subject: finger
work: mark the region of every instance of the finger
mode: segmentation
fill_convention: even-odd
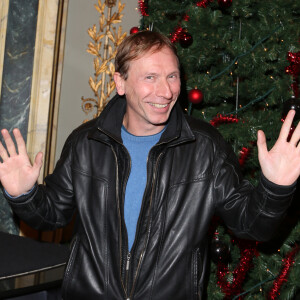
[[[3,161],[4,161],[9,158],[9,157],[6,150],[0,141],[0,159],[1,157]]]
[[[290,140],[290,143],[294,144],[296,147],[300,139],[300,124],[299,122],[293,133]]]
[[[27,151],[25,142],[23,137],[19,129],[17,129],[17,128],[13,130],[13,132],[18,148],[19,154],[27,154]]]
[[[8,155],[11,156],[15,156],[16,154],[16,150],[15,145],[12,139],[10,134],[9,134],[8,130],[4,129],[3,128],[2,133],[7,150]]]
[[[287,115],[282,126],[279,136],[279,139],[286,141],[289,135],[293,120],[293,119],[295,115],[295,110],[290,110]]]

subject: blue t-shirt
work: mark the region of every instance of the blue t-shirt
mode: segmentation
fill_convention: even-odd
[[[131,158],[131,170],[126,187],[124,209],[124,216],[128,234],[128,246],[130,251],[133,244],[135,236],[137,223],[147,180],[147,160],[150,149],[158,142],[164,130],[155,135],[145,136],[135,136],[131,134],[122,125],[121,135],[123,142],[129,153]]]

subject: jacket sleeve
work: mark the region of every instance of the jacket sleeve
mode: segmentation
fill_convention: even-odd
[[[253,187],[247,180],[242,179],[238,162],[236,157],[230,147],[224,144],[218,149],[222,149],[218,154],[218,158],[214,170],[214,185],[216,212],[222,218],[229,229],[233,231],[236,236],[246,239],[254,239],[260,241],[265,241],[271,238],[281,221],[285,215],[287,209],[291,203],[294,192],[296,188],[296,184],[289,186],[280,186],[268,181],[262,173],[257,187]]]
[[[54,230],[64,226],[71,221],[73,215],[75,210],[75,205],[73,197],[73,191],[71,165],[72,159],[72,138],[69,137],[62,151],[61,157],[57,163],[53,173],[45,178],[45,185],[39,184],[41,185],[36,184],[29,194],[26,194],[16,198],[11,198],[6,195],[6,198],[15,213],[24,221],[29,225],[38,230]]]

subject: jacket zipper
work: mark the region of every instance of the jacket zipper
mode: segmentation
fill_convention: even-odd
[[[200,248],[197,248],[193,251],[192,256],[192,268],[191,266],[192,272],[192,299],[198,299],[198,274],[199,262]]]
[[[121,227],[122,220],[120,210],[120,204],[119,191],[118,168],[118,163],[117,156],[112,146],[110,144],[113,153],[115,157],[116,165],[116,194],[118,206],[118,211],[119,225],[119,229],[120,235],[119,233],[120,245],[119,249],[120,261],[120,277],[123,290],[126,299],[129,300],[129,299],[127,296],[127,284],[124,285],[124,282],[122,276],[122,259],[123,255],[122,250],[122,225]],[[128,276],[127,265],[127,263],[128,265],[130,260],[128,261],[127,259],[126,268],[126,282]],[[129,269],[129,265],[128,266],[128,271]],[[128,175],[127,178],[128,180]]]
[[[126,268],[126,286],[125,284],[127,292],[127,294],[129,289],[128,285],[128,281],[129,273],[130,266],[131,254],[129,251],[127,255]],[[127,300],[131,299],[129,298],[127,298]]]
[[[128,243],[128,234],[125,222],[125,220],[124,219],[125,229],[126,227],[127,245],[127,254],[126,258],[125,277],[125,282],[126,298],[127,296],[126,300],[129,300],[128,294],[129,292],[128,281],[129,283],[129,274],[130,266],[131,254],[129,250]],[[125,146],[124,149],[124,151],[128,153],[127,154],[129,158],[129,170],[127,173],[124,184],[124,187],[126,187],[130,173],[131,167],[131,161],[130,156],[128,151]],[[122,204],[123,202],[123,212],[124,210],[125,192],[124,193],[123,191],[122,200],[123,198]],[[121,260],[121,265],[122,263],[122,258]],[[122,190],[124,191],[124,189]],[[122,220],[121,221],[122,223]]]
[[[147,243],[149,238],[150,230],[150,215],[149,218],[147,228],[148,234],[143,250],[140,255],[138,264],[133,281],[132,287],[130,292],[130,296],[125,300],[130,300],[133,296],[135,286],[137,278],[145,252]],[[165,152],[163,152],[159,154],[159,155],[156,162],[155,167],[153,174],[153,179],[151,195],[150,200],[149,210],[151,210],[153,197],[154,188],[156,176],[157,168],[158,163],[161,157],[164,153]],[[130,260],[129,258],[128,265],[128,269],[130,266]]]

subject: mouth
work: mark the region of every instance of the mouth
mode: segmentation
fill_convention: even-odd
[[[149,102],[149,106],[150,105],[157,108],[164,108],[168,106],[168,104],[164,104],[152,103]]]

